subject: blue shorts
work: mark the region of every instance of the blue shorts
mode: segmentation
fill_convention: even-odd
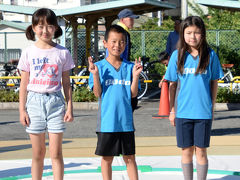
[[[212,123],[212,119],[192,119],[176,118],[175,120],[176,124],[176,128],[177,144],[178,147],[183,148],[194,146],[201,147],[199,148],[204,148],[209,147],[210,142],[210,138]]]
[[[48,132],[53,133],[62,133],[65,129],[64,119],[65,109],[65,101],[61,91],[56,92],[52,93],[38,93],[30,91],[29,90],[27,97],[26,107],[28,115],[29,115],[30,121],[29,127],[26,128],[26,132],[35,134],[44,133],[48,130]]]

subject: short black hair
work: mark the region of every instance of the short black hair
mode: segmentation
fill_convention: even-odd
[[[125,40],[126,42],[127,33],[121,26],[114,24],[116,25],[112,25],[106,30],[104,38],[106,42],[108,40],[109,34],[110,32],[114,32],[121,33],[125,36]]]
[[[163,51],[158,55],[158,59],[160,62],[169,58],[169,54],[165,51]]]

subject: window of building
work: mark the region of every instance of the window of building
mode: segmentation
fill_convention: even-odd
[[[11,0],[11,5],[17,5],[18,4],[18,0]]]

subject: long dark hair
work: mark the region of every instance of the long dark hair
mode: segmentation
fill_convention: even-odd
[[[189,16],[183,21],[182,22],[180,28],[179,39],[177,47],[178,47],[178,57],[177,68],[179,73],[182,74],[183,74],[184,70],[184,66],[185,56],[186,51],[189,50],[189,47],[187,43],[185,42],[184,37],[184,31],[187,27],[191,26],[195,26],[200,29],[201,33],[201,39],[199,44],[197,48],[199,56],[199,61],[197,69],[195,73],[196,74],[200,73],[204,73],[209,63],[210,54],[209,51],[209,46],[206,39],[206,31],[205,26],[203,21],[200,17],[196,16]]]
[[[45,19],[49,25],[54,25],[56,28],[55,35],[54,33],[54,38],[57,38],[61,36],[62,34],[62,30],[58,24],[56,15],[55,14],[53,11],[47,8],[41,8],[34,12],[34,14],[32,16],[32,25],[28,26],[25,33],[28,40],[31,40],[36,41],[34,32],[32,28],[40,23],[44,23]]]

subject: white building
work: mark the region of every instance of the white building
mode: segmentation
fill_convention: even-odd
[[[39,7],[44,7],[52,9],[61,9],[75,7],[80,6],[82,1],[82,5],[84,2],[83,0],[3,0],[2,1],[3,4],[18,5],[24,6]],[[3,19],[9,21],[14,21],[29,22],[31,21],[31,17],[26,15],[17,14],[4,12],[3,15]]]

